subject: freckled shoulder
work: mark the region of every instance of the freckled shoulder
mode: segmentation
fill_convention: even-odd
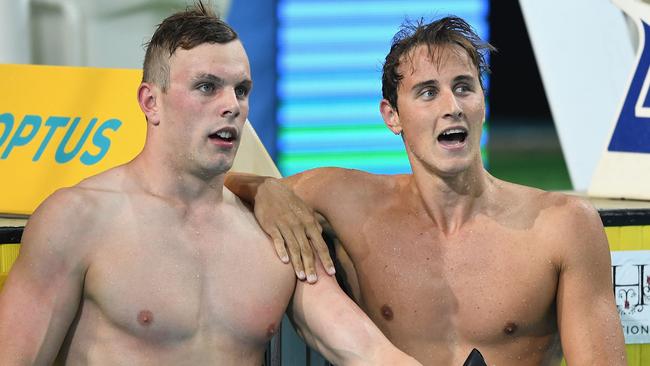
[[[556,192],[544,192],[539,197],[540,204],[543,210],[546,210],[546,216],[549,221],[549,225],[552,224],[560,228],[566,228],[573,231],[580,229],[602,229],[602,223],[595,207],[588,201],[579,197]]]
[[[555,264],[566,263],[567,259],[572,259],[578,257],[585,257],[597,252],[608,253],[608,246],[601,220],[597,211],[591,203],[579,197],[556,192],[548,192],[532,189],[525,194],[528,198],[523,205],[521,217],[528,216],[531,220],[532,241],[539,245],[543,245],[548,255],[552,257]]]

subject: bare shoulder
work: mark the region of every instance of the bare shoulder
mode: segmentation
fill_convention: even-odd
[[[602,223],[595,207],[588,201],[579,197],[558,192],[548,192],[534,188],[515,185],[506,189],[510,196],[507,200],[515,208],[510,215],[519,220],[526,220],[528,224],[522,225],[530,230],[536,238],[535,242],[543,243],[549,254],[558,256],[558,260],[569,257],[580,256],[599,255],[608,251],[608,246]]]
[[[601,219],[595,207],[588,201],[579,197],[557,193],[548,193],[548,200],[557,203],[548,209],[546,230],[553,231],[557,242],[561,244],[560,252],[563,256],[564,261],[586,260],[595,262],[609,260],[609,246]]]
[[[501,212],[505,212],[514,216],[533,220],[535,225],[551,225],[555,227],[581,225],[594,225],[598,227],[600,223],[597,211],[588,201],[578,197],[558,192],[550,192],[535,188],[497,180],[497,194],[493,196],[496,202],[495,206],[499,207]]]
[[[400,183],[404,179],[405,175],[382,175],[370,173],[361,170],[330,167],[309,170],[295,175],[286,179],[296,190],[307,190],[314,191],[326,196],[337,195],[339,198],[341,194],[345,195],[352,194],[357,198],[366,197],[371,197],[393,191]]]
[[[47,246],[46,250],[55,252],[62,251],[76,251],[80,246],[93,241],[83,240],[86,236],[95,234],[93,228],[97,228],[97,223],[110,215],[117,203],[115,192],[109,189],[114,182],[109,178],[112,173],[106,175],[102,174],[89,178],[72,187],[58,189],[41,203],[29,219],[23,235],[21,251],[28,251],[33,247]]]
[[[17,273],[25,273],[29,272],[42,278],[52,277],[59,271],[61,263],[69,263],[65,268],[78,268],[82,270],[86,267],[83,260],[86,252],[84,248],[84,231],[88,225],[86,213],[89,209],[85,195],[77,188],[64,188],[56,191],[45,200],[41,204],[30,217],[28,221],[22,236],[20,253],[13,267],[12,272]]]
[[[87,190],[78,187],[60,188],[42,202],[29,219],[26,228],[26,233],[33,229],[42,225],[47,226],[53,226],[54,228],[71,225],[77,223],[72,227],[77,227],[84,223],[84,219],[88,216],[86,213],[91,210],[89,203],[91,202]]]
[[[228,209],[230,213],[239,217],[245,217],[252,220],[253,226],[258,226],[257,222],[254,217],[252,207],[243,201],[236,195],[226,187],[224,185],[223,190],[223,199],[224,207]]]
[[[584,235],[593,230],[600,232],[603,230],[599,214],[593,205],[588,201],[579,197],[567,194],[556,192],[544,192],[539,195],[539,203],[542,209],[543,218],[551,225],[559,229],[562,229],[572,233]]]
[[[399,190],[395,188],[405,185],[406,180],[404,175],[378,175],[358,170],[341,168],[319,168],[304,172],[286,179],[298,195],[317,211],[322,214],[331,221],[335,216],[347,220],[364,215],[375,208],[378,202],[385,202],[389,195],[395,195]]]

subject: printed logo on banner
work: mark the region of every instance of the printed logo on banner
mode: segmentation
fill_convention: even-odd
[[[650,39],[648,38],[650,27],[643,19],[641,21],[642,26],[638,28],[640,33],[639,38],[643,45],[643,49],[640,57],[626,96],[608,147],[608,151],[643,153],[650,153],[650,97],[648,90],[650,87]]]
[[[0,180],[0,212],[11,214],[30,214],[48,196],[58,188],[72,186],[87,177],[129,161],[143,148],[146,132],[146,122],[133,93],[138,88],[142,75],[140,70],[56,66],[0,64],[0,125],[0,172],[5,173]]]
[[[618,113],[614,116],[613,127],[610,137],[594,172],[588,192],[589,196],[650,200],[650,191],[647,183],[650,177],[650,2],[635,0],[611,0],[613,4],[622,10],[635,24],[638,41],[633,71]],[[629,42],[629,39],[621,39],[620,43]]]
[[[57,164],[65,164],[78,157],[80,162],[85,165],[97,164],[106,156],[111,146],[111,133],[105,130],[117,131],[123,122],[116,118],[110,118],[102,122],[95,118],[85,120],[80,117],[50,116],[46,118],[36,114],[25,114],[19,124],[13,113],[0,113],[0,125],[4,126],[3,131],[0,135],[0,160],[11,158],[11,153],[17,150],[28,149],[34,152],[31,159],[32,162],[38,162],[46,151],[46,155],[52,155]],[[84,131],[76,142],[72,137],[78,135],[80,131]],[[37,135],[41,128],[48,132]],[[96,155],[90,152],[97,149]],[[7,141],[6,147],[2,145]]]
[[[612,282],[618,311],[620,315],[626,344],[637,344],[650,343],[650,251],[612,251]]]

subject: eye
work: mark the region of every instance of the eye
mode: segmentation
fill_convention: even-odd
[[[214,92],[215,91],[215,87],[214,84],[210,83],[200,83],[197,87],[197,89],[201,92],[205,94],[210,94]]]
[[[247,96],[249,92],[249,88],[243,86],[239,86],[235,88],[235,93],[237,97],[242,98],[246,97]]]
[[[425,88],[420,92],[420,96],[430,99],[434,98],[438,94],[438,90],[435,88]]]
[[[454,91],[456,94],[463,95],[473,91],[473,89],[470,85],[465,83],[462,83],[455,86]]]

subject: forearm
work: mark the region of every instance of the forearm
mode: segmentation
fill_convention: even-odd
[[[255,197],[257,193],[259,186],[269,179],[276,179],[271,177],[254,175],[245,173],[229,172],[225,178],[224,185],[242,200],[245,202],[253,204],[255,201]]]
[[[331,362],[336,365],[349,366],[366,365],[364,366],[385,365],[420,365],[417,361],[399,350],[388,341],[382,333],[371,324],[362,324],[356,323],[357,328],[354,331],[345,333],[333,331],[327,339],[312,337],[305,338],[305,341],[314,349],[315,349]],[[330,324],[330,328],[334,328],[334,324]]]
[[[331,362],[337,365],[419,365],[416,361],[393,346],[390,342],[365,313],[350,299],[343,293],[333,278],[323,278],[315,285],[298,284],[292,304],[290,315],[299,332],[310,346],[318,351]]]

